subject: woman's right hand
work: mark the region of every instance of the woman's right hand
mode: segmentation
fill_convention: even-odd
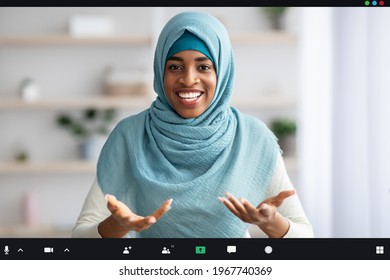
[[[131,211],[123,202],[117,200],[115,196],[107,194],[105,197],[107,201],[107,207],[112,215],[105,220],[99,224],[98,231],[102,237],[122,237],[130,231],[135,231],[140,232],[147,229],[155,223],[165,214],[170,210],[173,199],[170,199],[166,201],[152,214],[146,217],[140,216]]]

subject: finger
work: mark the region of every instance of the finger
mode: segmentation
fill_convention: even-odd
[[[173,201],[173,199],[169,199],[163,203],[151,216],[152,216],[157,220],[159,219],[171,209],[171,205]]]
[[[251,218],[258,219],[258,209],[252,204],[247,200],[243,198],[240,199],[240,200],[246,211]]]
[[[260,208],[259,206],[259,211],[262,216],[267,217],[271,216],[272,214],[276,212],[276,207],[268,204],[261,204]]]
[[[232,203],[228,200],[224,198],[220,197],[218,199],[231,211],[234,215],[241,219],[243,218],[239,211],[237,211],[237,210]]]
[[[231,194],[227,192],[226,195],[229,200],[231,203],[240,214],[244,216],[247,215],[247,212],[245,208],[242,203]]]
[[[286,190],[281,192],[277,195],[277,199],[282,200],[283,200],[295,194],[295,190]]]
[[[263,201],[262,204],[266,203],[269,204],[274,205],[277,207],[278,207],[283,203],[284,199],[285,199],[295,194],[295,190],[287,190],[281,192],[277,195],[269,198]]]
[[[109,209],[112,214],[116,214],[120,213],[122,217],[123,216],[130,215],[135,215],[128,207],[127,205],[120,201],[116,199],[116,197],[112,195],[106,195],[107,204],[107,208]]]
[[[139,217],[139,219],[131,221],[127,226],[132,230],[139,231],[137,232],[144,230],[148,228],[155,223],[156,223],[156,218],[152,216],[150,216],[143,218],[144,217]]]
[[[274,206],[278,207],[282,204],[285,199],[295,194],[295,190],[285,190],[287,191],[283,191],[278,194],[275,199],[271,204],[276,205]]]

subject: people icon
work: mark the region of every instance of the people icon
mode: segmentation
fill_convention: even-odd
[[[170,254],[170,250],[165,247],[163,247],[162,254]]]
[[[125,247],[123,253],[124,254],[129,254],[130,252],[128,251],[132,248],[130,245],[129,247]]]

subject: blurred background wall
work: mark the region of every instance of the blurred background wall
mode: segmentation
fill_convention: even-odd
[[[280,26],[274,26],[264,9],[257,7],[160,8],[148,7],[33,7],[7,7],[0,10],[0,236],[68,236],[76,220],[85,197],[95,177],[96,152],[117,121],[124,117],[146,109],[155,97],[152,87],[152,71],[154,47],[159,34],[166,21],[175,14],[184,10],[206,11],[218,17],[228,29],[235,54],[236,76],[232,105],[244,112],[259,117],[271,127],[286,134],[283,147],[286,166],[318,237],[390,237],[389,219],[390,191],[385,166],[389,166],[389,149],[386,144],[389,100],[389,85],[385,77],[389,63],[389,39],[383,35],[390,26],[388,10],[377,8],[284,8]],[[82,124],[85,129],[73,133],[58,123],[60,116],[76,121],[74,127]],[[105,133],[97,133],[103,125]]]

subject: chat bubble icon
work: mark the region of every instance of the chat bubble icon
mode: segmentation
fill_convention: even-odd
[[[229,254],[232,253],[236,253],[236,246],[234,245],[231,245],[227,246],[227,251]]]

